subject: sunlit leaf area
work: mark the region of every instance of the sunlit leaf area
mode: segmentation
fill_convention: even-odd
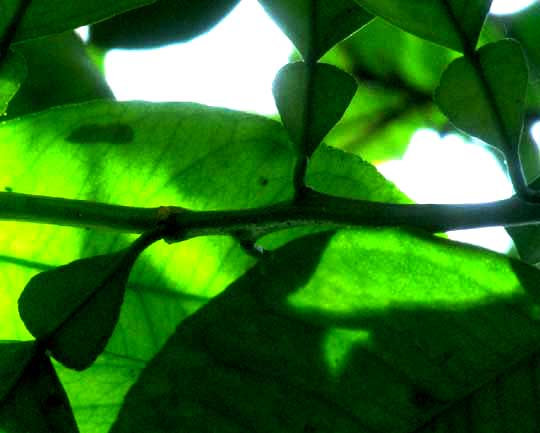
[[[0,0],[0,433],[249,433],[319,433],[540,432],[540,230],[538,224],[520,225],[539,206],[540,168],[540,3],[530,0],[493,0],[404,2],[397,0],[189,0],[48,1]],[[507,206],[481,213],[467,214],[467,205],[499,201]],[[357,215],[364,223],[348,223]]]

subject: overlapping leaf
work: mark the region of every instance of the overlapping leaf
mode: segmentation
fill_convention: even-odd
[[[538,355],[540,344],[540,271],[492,253],[426,235],[390,229],[340,232],[328,242],[328,234],[321,234],[291,242],[268,257],[183,324],[142,374],[130,392],[112,433],[151,431],[192,430],[292,432],[303,431],[332,432],[366,431],[371,432],[456,431],[457,419],[467,422],[472,432],[503,430],[533,432],[536,416],[533,407],[538,404],[538,382],[524,379],[539,374]]]
[[[280,115],[299,154],[310,156],[333,126],[338,122],[347,108],[356,91],[357,86],[355,80],[348,74],[331,65],[320,63],[309,65],[303,62],[289,63],[279,71],[274,81],[273,92]]]
[[[212,27],[237,5],[240,0],[178,0],[174,1],[160,0],[152,4],[118,16],[106,21],[98,23],[92,26],[90,39],[92,43],[104,48],[146,48],[186,41],[207,31]]]
[[[23,57],[16,53],[10,52],[8,56],[0,63],[0,116],[4,115],[7,109],[8,104],[19,89],[26,76],[27,72],[25,62]]]
[[[77,433],[78,429],[68,400],[65,392],[48,357],[35,350],[34,342],[1,342],[0,347],[0,376],[2,380],[0,387],[0,431],[8,433]]]
[[[461,52],[470,51],[475,49],[482,26],[491,4],[491,0],[434,0],[412,1],[388,0],[354,0],[360,5],[370,12],[387,20],[393,24],[405,30],[423,38]]]
[[[81,0],[74,0],[67,2],[63,0],[32,0],[17,32],[15,40],[20,42],[26,40],[63,32],[85,25],[100,21],[126,11],[153,3],[156,0],[117,0],[113,2],[105,0],[95,0],[91,1]],[[9,5],[16,4],[18,0],[2,0]]]
[[[100,71],[96,67],[89,58],[85,46],[75,33],[70,32],[25,42],[16,45],[15,51],[23,56],[27,65],[28,75],[17,94],[13,99],[6,114],[9,119],[59,105],[98,99],[113,99],[112,93]]]
[[[435,93],[435,99],[441,109],[457,127],[500,149],[506,156],[517,154],[523,125],[526,91],[528,83],[528,70],[522,50],[516,41],[507,39],[483,46],[478,52],[478,65],[473,64],[469,59],[462,57],[453,61],[442,75],[440,84]]]
[[[315,62],[337,43],[344,39],[370,21],[373,17],[360,7],[352,0],[319,1],[315,0],[259,0],[262,5],[281,27],[285,33],[291,40],[306,61]]]

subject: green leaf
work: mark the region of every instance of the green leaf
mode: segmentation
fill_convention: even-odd
[[[259,0],[262,5],[288,36],[306,61],[315,62],[337,43],[344,39],[370,21],[373,17],[351,0],[318,1],[314,0]]]
[[[491,0],[434,0],[412,1],[390,0],[354,0],[360,5],[373,14],[381,17],[395,25],[422,38],[461,52],[471,51],[475,49],[481,29],[491,4]]]
[[[156,0],[117,0],[112,2],[107,0],[72,0],[68,2],[61,0],[32,0],[17,32],[15,41],[19,42],[71,30],[81,26],[94,23],[111,17],[129,10],[153,3]],[[13,4],[14,0],[7,0],[7,4]]]
[[[538,374],[537,354],[540,343],[540,292],[537,283],[540,273],[533,268],[499,255],[420,233],[388,229],[367,229],[360,231],[341,231],[328,242],[328,234],[319,234],[291,242],[273,253],[184,323],[145,370],[128,395],[112,433],[139,431],[167,432],[173,425],[179,431],[239,431],[296,432],[300,431],[337,432],[365,431],[372,432],[462,431],[451,424],[462,418],[489,431],[498,431],[504,419],[511,431],[534,431],[523,426],[534,421],[535,411],[515,410],[514,399],[528,409],[535,405],[535,381],[528,379]]]
[[[104,77],[90,59],[80,38],[72,32],[68,32],[15,45],[15,50],[25,58],[29,75],[22,85],[19,91],[10,104],[7,117],[12,118],[60,105],[97,99],[113,99],[113,95],[106,82]]]
[[[18,382],[25,369],[30,362],[35,353],[35,342],[0,341],[0,404]]]
[[[355,80],[348,74],[331,65],[319,63],[311,65],[301,62],[286,64],[278,73],[274,82],[273,91],[277,106],[284,124],[299,154],[310,156],[333,126],[338,122],[347,108],[355,93],[357,86]]]
[[[10,102],[19,89],[27,74],[27,70],[24,58],[18,54],[12,51],[10,51],[7,57],[0,64],[0,117],[4,115]]]
[[[35,344],[31,342],[0,344],[0,352],[2,352],[2,368],[6,363],[18,377],[7,377],[11,381],[9,393],[0,396],[0,431],[10,433],[77,433],[78,429],[68,400],[64,390],[48,357],[39,352],[35,352]],[[16,365],[8,365],[18,361],[22,362],[18,369]],[[3,359],[4,355],[8,356],[8,360]],[[2,392],[4,387],[2,383]]]
[[[65,388],[72,406],[77,424],[82,433],[106,433],[115,420],[126,393],[136,380],[140,372],[145,365],[145,361],[108,353],[101,354],[94,364],[88,369],[82,372],[68,369],[59,364],[54,365]]]
[[[439,87],[435,90],[435,99],[440,108],[455,126],[473,135],[498,148],[507,156],[517,153],[522,131],[528,75],[528,71],[525,59],[519,44],[515,41],[507,39],[483,46],[478,52],[478,65],[473,64],[469,59],[462,57],[452,62],[443,74]]]
[[[78,370],[82,370],[89,367],[103,351],[117,323],[130,271],[138,256],[155,238],[144,235],[130,247],[117,253],[77,260],[67,265],[37,274],[26,286],[19,300],[19,313],[26,326],[36,339],[43,340],[55,358],[66,366]]]
[[[239,0],[178,0],[174,1],[160,0],[152,4],[117,16],[109,20],[95,24],[91,27],[90,38],[91,43],[104,48],[147,48],[187,41],[209,30],[215,25],[238,4]]]

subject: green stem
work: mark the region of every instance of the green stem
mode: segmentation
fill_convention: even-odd
[[[111,229],[134,233],[139,233],[155,226],[160,214],[160,208],[142,208],[121,206],[78,200],[74,200],[52,197],[37,196],[10,192],[0,192],[0,220],[22,221],[79,227]]]
[[[0,192],[0,220],[9,220],[118,230],[130,233],[146,232],[160,226],[166,226],[166,239],[172,242],[200,236],[233,234],[242,232],[254,239],[276,230],[306,226],[322,226],[330,228],[348,228],[365,226],[380,227],[409,227],[435,232],[493,226],[511,226],[540,223],[540,204],[528,202],[516,197],[495,202],[475,204],[393,204],[341,198],[311,192],[308,198],[299,203],[288,201],[260,208],[224,211],[192,211],[177,207],[137,208],[74,200]]]

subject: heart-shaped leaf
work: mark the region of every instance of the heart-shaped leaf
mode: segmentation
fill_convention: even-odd
[[[482,26],[491,4],[491,0],[424,0],[420,1],[386,0],[356,0],[357,3],[373,14],[379,16],[397,26],[420,37],[461,52],[475,49]]]
[[[49,359],[43,353],[37,352],[35,342],[10,342],[0,344],[0,431],[8,433],[77,433],[78,431],[68,399],[64,390]]]
[[[152,242],[156,240],[152,233],[142,236],[131,246],[119,252],[78,260],[64,266],[40,273],[33,277],[25,288],[19,300],[19,311],[22,319],[28,329],[36,339],[43,339],[54,357],[66,366],[78,370],[82,370],[90,366],[104,349],[117,323],[130,271],[140,253]]]
[[[278,73],[274,82],[273,91],[277,106],[283,122],[292,140],[300,154],[310,156],[333,126],[338,122],[347,108],[355,93],[357,86],[353,77],[341,70],[329,64],[318,63],[310,65],[302,61],[285,65]]]
[[[315,62],[337,43],[344,39],[370,21],[373,17],[352,0],[334,0],[330,1],[310,0],[259,0],[265,9],[280,26],[296,47],[306,61]]]
[[[435,99],[440,108],[455,126],[474,136],[478,137],[499,149],[508,156],[517,154],[522,130],[525,106],[525,100],[528,81],[528,68],[522,51],[518,43],[508,38],[482,47],[477,54],[477,64],[464,57],[459,58],[452,62],[442,75],[439,87],[435,90]]]
[[[21,55],[11,51],[5,59],[0,64],[0,116],[4,115],[7,109],[7,107],[10,101],[19,89],[22,82],[26,78],[27,71],[24,59]]]

